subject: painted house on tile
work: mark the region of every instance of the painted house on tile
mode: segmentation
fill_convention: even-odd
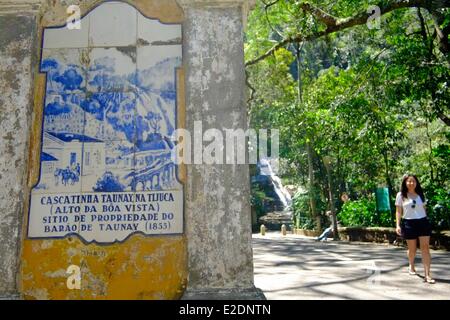
[[[58,164],[58,159],[49,154],[42,152],[41,157],[41,174],[44,176],[48,177],[52,175],[53,175],[57,168]]]
[[[57,187],[59,191],[64,191],[66,187],[71,187],[80,183],[81,173],[81,168],[87,172],[92,172],[100,168],[95,164],[104,162],[104,142],[84,135],[69,133],[44,132],[43,139],[43,147],[41,157],[42,167],[40,189],[45,189],[50,190]],[[92,157],[98,161],[91,161]],[[84,154],[84,162],[83,159],[83,152]]]

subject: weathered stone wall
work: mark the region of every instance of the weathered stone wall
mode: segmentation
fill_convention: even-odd
[[[188,172],[186,200],[186,233],[188,240],[189,271],[188,290],[197,291],[198,295],[193,292],[192,297],[202,298],[201,292],[210,291],[214,288],[231,289],[247,289],[253,287],[253,266],[252,262],[249,169],[248,165],[230,164],[214,165],[194,164],[188,166]],[[247,124],[245,104],[245,81],[243,47],[243,31],[242,6],[235,5],[223,6],[208,5],[201,1],[199,5],[185,6],[184,47],[186,75],[186,128],[194,133],[194,121],[201,121],[204,132],[210,128],[217,128],[225,134],[225,129],[246,129]],[[237,298],[243,296],[235,293]]]
[[[79,6],[81,15],[84,16],[96,6],[106,1],[104,0],[60,0],[56,1],[50,0],[41,0],[40,13],[43,19],[39,22],[45,27],[50,26],[65,25],[67,18],[67,10],[68,6],[73,5]],[[159,21],[166,23],[175,23],[180,21],[183,17],[182,11],[175,0],[118,0],[122,2],[128,3],[138,8],[140,12],[148,17],[153,17],[158,16]]]
[[[27,176],[30,146],[29,141],[33,104],[33,85],[36,72],[39,37],[38,27],[64,23],[66,15],[64,9],[66,5],[80,4],[83,13],[101,0],[74,1],[32,0],[0,0],[0,99],[0,123],[2,130],[0,144],[0,179],[2,186],[0,197],[0,297],[13,297],[19,294],[18,282],[23,214],[28,210],[23,206],[28,200]],[[207,298],[252,298],[261,297],[254,288],[251,240],[250,191],[248,165],[211,165],[199,164],[188,166],[185,194],[185,235],[188,245],[188,264],[189,271],[188,288],[199,293],[190,297]],[[186,128],[193,133],[194,121],[202,121],[203,132],[209,128],[224,129],[246,129],[247,124],[245,104],[245,74],[243,48],[243,27],[250,0],[177,0],[184,10],[183,60],[186,71]],[[138,0],[126,2],[138,5],[149,16],[168,2],[164,0]],[[174,9],[167,8],[165,22],[178,21],[182,15],[171,0]],[[124,289],[125,282],[117,286],[117,293]],[[36,112],[34,122],[42,120]],[[218,295],[201,294],[214,292]],[[43,240],[41,248],[47,244]],[[99,268],[106,266],[100,262]],[[36,245],[28,248],[34,250]]]
[[[36,20],[33,13],[16,14],[3,11],[0,5],[0,126],[1,130],[0,149],[0,179],[1,183],[0,202],[0,297],[13,297],[18,294],[17,281],[20,253],[21,225],[23,218],[23,204],[27,197],[26,176],[28,153],[28,141],[31,115],[32,111],[32,73],[33,55],[35,43],[34,39],[36,31]]]
[[[21,294],[24,299],[176,299],[183,293],[186,279],[186,240],[184,235],[155,235],[150,237],[135,233],[122,243],[102,244],[84,242],[77,236],[70,236],[59,239],[54,238],[38,239],[24,237],[22,245],[21,270]],[[29,168],[29,187],[34,186],[39,178],[42,121],[46,76],[41,72],[35,82],[34,120],[33,120],[30,152],[32,156]],[[66,23],[66,9],[69,4],[80,4],[82,16],[86,19],[86,14],[98,10],[105,1],[94,0],[72,1],[55,1],[45,0],[40,8],[38,31],[35,35],[40,37],[44,27],[61,26]],[[135,1],[122,1],[130,4],[142,14],[148,17],[161,18],[162,22],[181,23],[183,18],[182,11],[174,0],[137,0]],[[69,265],[80,266],[80,290],[70,290],[66,285],[67,276],[66,271]],[[178,71],[178,106],[184,106],[182,86],[182,70]],[[179,177],[183,181],[185,174],[181,173]],[[125,10],[130,7],[126,5],[121,7]],[[139,48],[146,44],[144,40]],[[70,35],[64,38],[70,40]],[[99,20],[105,21],[103,16]]]

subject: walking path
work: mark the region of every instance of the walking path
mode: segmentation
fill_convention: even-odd
[[[407,274],[408,262],[405,248],[391,245],[367,243],[333,242],[331,239],[325,242],[316,242],[314,238],[291,235],[282,236],[279,232],[269,232],[264,236],[253,234],[253,243],[255,282],[256,287],[262,290],[268,300],[289,299],[303,300],[312,299],[430,299],[437,300],[450,300],[450,252],[431,250],[432,260],[432,276],[436,281],[435,285],[423,282],[423,276],[414,276]],[[423,275],[423,268],[419,249],[416,258],[416,270],[419,274]]]

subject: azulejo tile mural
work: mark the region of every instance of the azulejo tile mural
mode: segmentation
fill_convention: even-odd
[[[87,241],[108,242],[121,241],[134,232],[149,234],[182,233],[183,221],[182,215],[183,187],[177,177],[177,167],[171,159],[171,150],[175,147],[171,137],[176,127],[177,102],[176,71],[182,64],[181,24],[166,24],[144,16],[131,5],[120,2],[107,2],[98,6],[81,19],[81,30],[70,30],[64,26],[44,29],[40,71],[46,74],[46,91],[42,132],[41,166],[39,183],[32,189],[28,234],[30,238],[64,237],[69,234],[77,234]],[[46,216],[59,218],[47,220]]]

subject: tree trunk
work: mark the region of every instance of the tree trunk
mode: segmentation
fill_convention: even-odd
[[[333,239],[335,240],[339,240],[339,236],[338,232],[337,223],[336,212],[334,204],[334,199],[332,189],[332,182],[330,170],[330,165],[327,165],[326,168],[328,181],[329,199],[331,215],[330,217],[332,221],[333,233]]]
[[[387,149],[383,150],[383,156],[385,164],[385,177],[389,192],[389,199],[391,211],[391,221],[392,225],[394,223],[396,219],[395,214],[395,207],[392,198],[394,194],[394,191],[391,179],[390,178],[390,171],[388,158]]]
[[[433,159],[433,155],[432,140],[429,131],[429,127],[428,120],[426,120],[426,135],[427,135],[430,152],[429,153],[428,158],[430,169],[430,175],[432,183],[434,183],[434,176]]]
[[[314,179],[313,160],[313,156],[312,152],[311,143],[307,141],[308,168],[309,176],[309,197],[310,201],[311,215],[316,221],[316,227],[318,231],[321,231],[321,227],[320,216],[318,216],[316,206],[315,197]]]
[[[302,89],[301,67],[300,60],[300,52],[302,48],[303,44],[301,46],[297,43],[295,46],[296,56],[297,69],[298,83],[298,100],[299,104],[302,104],[303,100]]]

